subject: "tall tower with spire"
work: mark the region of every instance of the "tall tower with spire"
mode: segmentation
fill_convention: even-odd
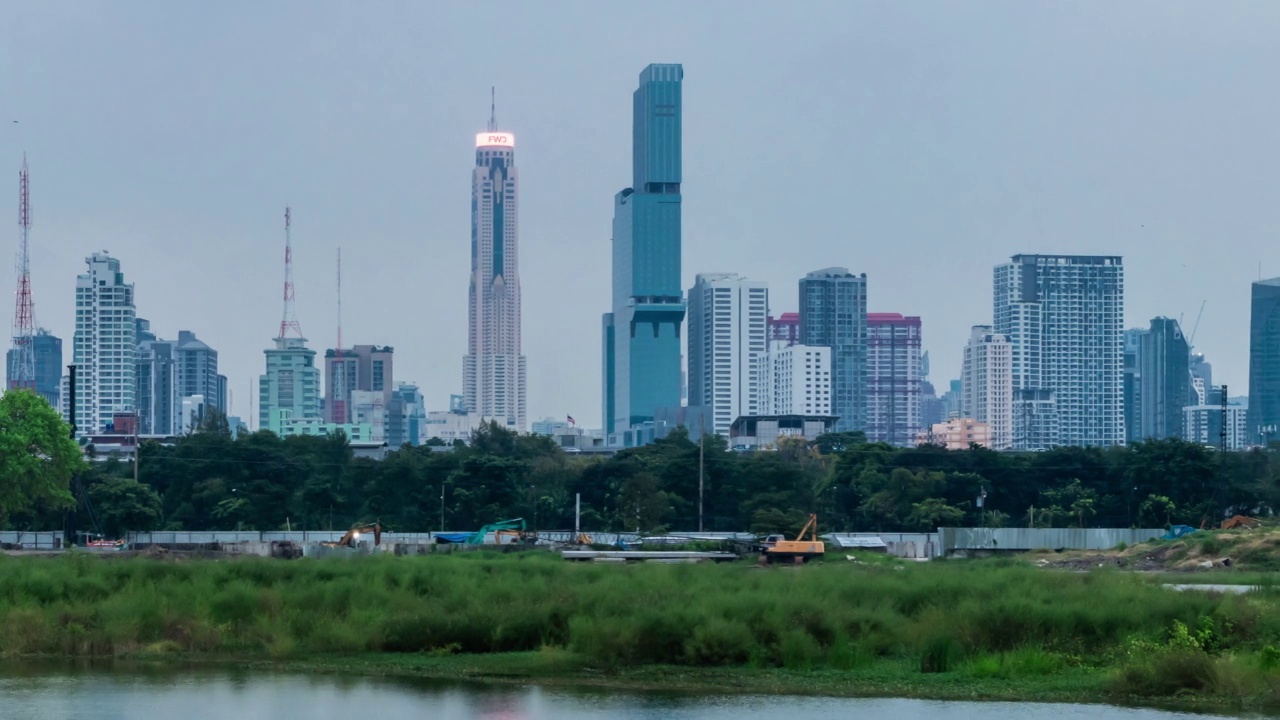
[[[472,176],[471,219],[471,274],[469,290],[468,352],[464,359],[463,384],[466,409],[512,430],[524,431],[526,427],[526,361],[521,351],[521,304],[518,265],[518,174],[514,162],[514,135],[498,130],[495,105],[491,89],[491,114],[487,131],[476,135],[476,161]]]

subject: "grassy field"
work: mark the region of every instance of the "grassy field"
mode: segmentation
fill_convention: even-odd
[[[1074,573],[1041,570],[1018,560],[854,564],[839,560],[811,566],[760,569],[747,564],[619,566],[567,563],[551,555],[469,553],[437,557],[282,562],[267,560],[208,561],[112,560],[73,555],[58,559],[0,558],[0,656],[232,659],[380,673],[479,678],[555,678],[563,681],[666,685],[673,681],[722,690],[725,683],[760,691],[1010,699],[1195,698],[1250,707],[1280,705],[1280,593],[1237,595],[1165,591],[1150,577],[1113,571]]]

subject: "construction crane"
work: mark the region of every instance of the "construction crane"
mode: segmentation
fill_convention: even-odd
[[[1190,354],[1194,349],[1194,341],[1207,301],[1207,299],[1203,301],[1192,330],[1187,339],[1189,351]]]
[[[768,562],[790,561],[796,564],[801,564],[815,558],[822,558],[825,554],[825,543],[817,539],[816,528],[817,518],[816,514],[810,514],[807,521],[797,536],[796,540],[786,540],[784,535],[770,535],[763,543],[764,547],[761,557]],[[809,540],[805,539],[806,534],[810,535]]]

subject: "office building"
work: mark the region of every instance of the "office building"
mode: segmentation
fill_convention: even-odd
[[[63,371],[62,356],[62,340],[41,327],[32,337],[34,372],[34,391],[55,408],[60,408],[61,377]],[[17,372],[14,364],[18,361],[16,350],[11,348],[6,354],[7,381],[5,387],[15,387]]]
[[[766,282],[741,278],[734,273],[699,273],[687,297],[688,319],[688,358],[689,406],[711,408],[712,425],[707,429],[725,436],[737,416],[758,414],[760,395],[760,366],[766,354],[768,293]]]
[[[476,151],[471,190],[471,262],[468,307],[468,352],[464,358],[463,391],[468,411],[493,419],[503,426],[523,432],[526,427],[526,358],[522,355],[521,326],[521,296],[518,255],[518,172],[514,162],[514,134],[497,130],[496,118],[492,117],[487,132],[476,134]]]
[[[960,416],[984,423],[988,437],[979,443],[996,450],[1007,450],[1013,446],[1013,417],[1012,346],[1008,338],[993,331],[992,326],[973,326],[969,340],[964,350],[961,386]],[[967,432],[961,427],[955,432]],[[945,429],[949,434],[953,429]]]
[[[275,341],[275,347],[265,350],[266,372],[259,377],[259,427],[269,429],[274,425],[281,429],[291,423],[302,423],[321,420],[320,407],[320,370],[315,364],[316,351],[306,348],[306,339],[294,337],[277,337]]]
[[[943,447],[948,450],[959,451],[970,449],[971,444],[996,449],[992,430],[989,424],[972,418],[954,417],[933,425],[926,431],[921,432],[916,436],[917,444],[929,444]]]
[[[72,362],[76,367],[75,408],[67,408],[67,418],[74,426],[78,435],[99,434],[113,427],[116,413],[134,413],[136,397],[136,339],[134,285],[125,283],[119,260],[104,252],[95,252],[85,260],[89,270],[77,277],[76,304],[76,326],[73,341]]]
[[[194,332],[181,330],[176,345],[177,376],[179,392],[182,397],[202,396],[207,406],[225,413],[227,408],[226,387],[226,378],[218,374],[218,352],[198,339]]]
[[[994,332],[1007,336],[1012,344],[1015,425],[1014,444],[1018,450],[1037,450],[1058,445],[1083,446],[1111,446],[1125,442],[1123,382],[1123,259],[1113,256],[1016,255],[994,269]]]
[[[1214,405],[1206,404],[1194,405],[1183,408],[1183,421],[1182,436],[1186,441],[1216,448],[1221,448],[1224,410],[1220,402]],[[1248,423],[1248,402],[1242,399],[1233,399],[1225,409],[1227,434],[1226,443],[1227,450],[1242,450],[1254,445],[1265,445],[1270,438],[1265,434],[1260,437],[1250,431]]]
[[[138,341],[136,355],[137,407],[139,432],[144,435],[172,435],[179,432],[181,413],[181,396],[179,392],[178,369],[175,342],[158,339],[147,320],[138,317],[135,322],[136,336]]]
[[[1134,328],[1123,331],[1123,373],[1122,388],[1126,434],[1126,442],[1131,443],[1139,442],[1142,438],[1141,371],[1142,338],[1148,333],[1145,328]]]
[[[1140,368],[1140,423],[1139,440],[1183,437],[1184,408],[1197,404],[1199,399],[1193,394],[1190,367],[1190,348],[1176,320],[1164,317],[1151,319],[1150,329],[1141,336]]]
[[[633,427],[654,422],[660,408],[679,407],[681,395],[681,327],[686,311],[681,284],[682,68],[680,64],[653,64],[642,70],[633,99],[632,157],[633,173],[631,186],[615,195],[612,237],[612,287],[611,310],[602,317],[603,361],[603,415],[605,434],[625,433]]]
[[[833,431],[837,419],[833,416],[809,415],[751,415],[736,418],[732,424],[728,433],[730,449],[738,451],[771,450],[777,448],[780,441],[791,438],[812,442],[822,435]]]
[[[1247,428],[1250,435],[1250,444],[1264,445],[1267,439],[1275,437],[1280,429],[1280,278],[1276,278],[1252,283],[1250,342],[1250,354]]]
[[[927,429],[943,421],[947,416],[945,400],[936,394],[936,390],[932,383],[927,380],[921,380],[921,421],[922,429]]]
[[[425,428],[427,416],[423,397],[418,386],[413,383],[397,383],[386,409],[386,440],[390,448],[398,448],[406,444],[417,447],[425,441]]]
[[[865,274],[855,276],[843,267],[832,267],[807,274],[799,283],[800,315],[800,342],[805,345],[830,347],[832,354],[833,389],[832,413],[837,416],[836,432],[866,430],[867,347],[866,304],[867,283]]]
[[[868,440],[903,447],[914,446],[916,433],[921,429],[921,318],[893,313],[868,313],[866,317],[867,359],[866,431]]]
[[[342,350],[341,357],[335,349],[325,350],[325,375],[326,385],[324,401],[325,416],[329,422],[339,424],[355,422],[351,407],[353,391],[380,392],[383,408],[390,403],[393,390],[393,348],[389,346],[356,345]]]
[[[758,415],[831,415],[832,384],[831,349],[827,347],[813,347],[801,345],[791,345],[769,350],[761,364],[760,403]]]

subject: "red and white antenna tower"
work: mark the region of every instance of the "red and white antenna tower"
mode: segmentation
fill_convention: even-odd
[[[35,370],[34,347],[35,326],[33,300],[31,291],[29,245],[29,233],[31,224],[29,190],[29,174],[25,153],[19,176],[19,225],[22,231],[16,266],[18,278],[15,296],[15,312],[13,328],[13,343],[14,353],[12,365],[9,369],[8,388],[13,389],[22,388],[35,389]]]
[[[347,383],[346,363],[343,356],[342,321],[342,293],[341,250],[340,246],[337,250],[337,335],[334,360],[332,367],[334,374],[333,380],[334,394],[333,413],[331,422],[342,424],[347,422],[346,407],[350,392]]]
[[[291,209],[286,205],[284,216],[285,224],[285,272],[283,296],[283,314],[278,337],[285,338],[288,332],[292,331],[298,338],[303,338],[296,315],[292,260],[291,237]]]

